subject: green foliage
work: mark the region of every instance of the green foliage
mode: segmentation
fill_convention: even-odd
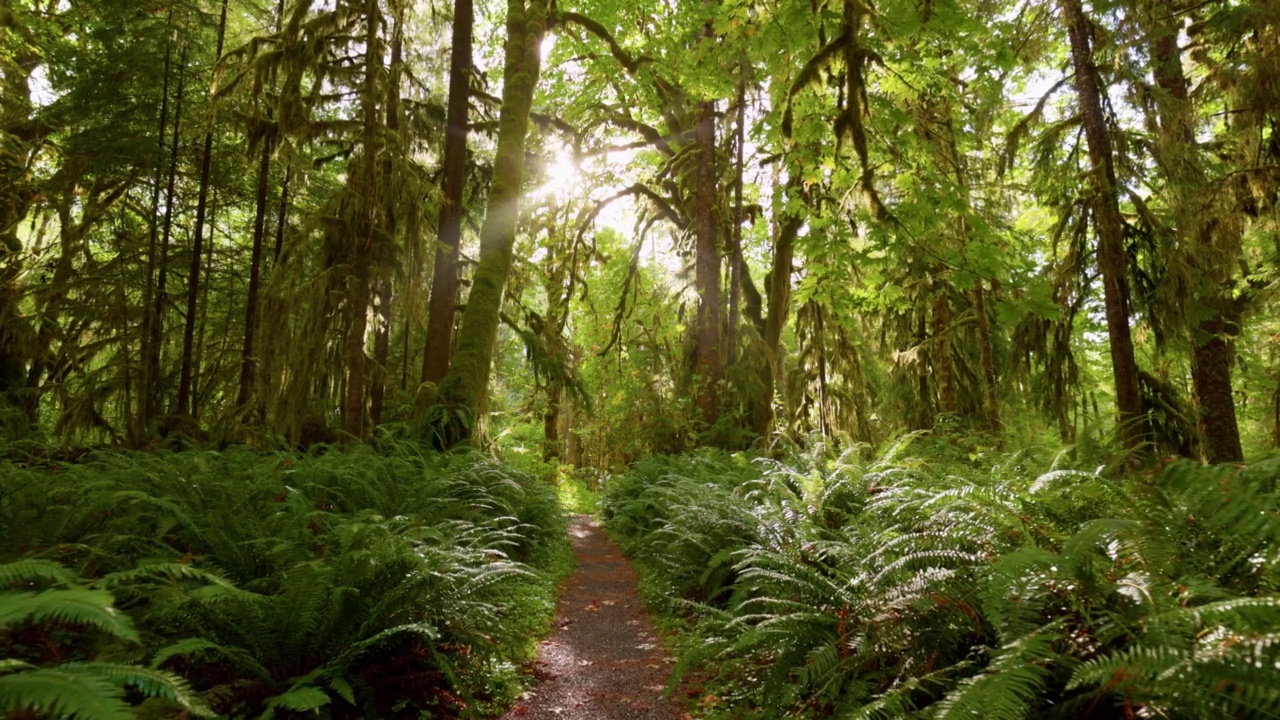
[[[1122,480],[1023,451],[982,469],[966,458],[932,463],[912,447],[931,447],[899,443],[877,461],[861,461],[856,450],[837,455],[820,448],[779,461],[721,454],[649,459],[605,487],[606,525],[643,566],[648,583],[671,596],[662,606],[683,628],[676,677],[693,673],[706,690],[710,717],[934,717],[1060,718],[1109,717],[1119,713],[1181,718],[1280,716],[1279,600],[1276,581],[1280,544],[1274,490],[1280,464],[1272,460],[1242,469],[1175,463],[1160,474]]]
[[[514,663],[528,658],[553,609],[555,581],[568,564],[564,520],[551,486],[473,454],[436,455],[417,445],[384,440],[379,447],[313,457],[233,449],[222,453],[96,454],[69,465],[5,465],[0,470],[0,546],[13,561],[0,568],[0,643],[14,660],[3,679],[7,708],[32,707],[65,716],[110,717],[140,698],[235,716],[291,717],[321,708],[338,713],[375,712],[384,717],[477,712],[507,699],[519,685]],[[61,704],[97,697],[106,709]],[[64,701],[55,686],[67,683]]]
[[[0,661],[0,713],[32,712],[88,720],[133,719],[125,698],[126,689],[145,698],[159,698],[170,702],[177,709],[203,717],[213,716],[203,700],[178,676],[161,670],[116,662],[51,662],[36,655],[50,655],[60,659],[64,652],[59,646],[88,648],[110,639],[136,645],[141,639],[130,618],[115,607],[112,594],[104,590],[82,587],[73,573],[55,563],[37,560],[23,560],[0,566],[0,587],[25,587],[55,585],[35,591],[0,591],[0,645],[6,657]]]

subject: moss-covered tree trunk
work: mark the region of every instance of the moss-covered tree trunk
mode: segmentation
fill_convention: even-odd
[[[933,283],[934,297],[930,321],[931,348],[930,357],[938,394],[938,408],[942,414],[954,417],[959,412],[958,387],[952,342],[952,306],[950,294],[950,283],[941,279]],[[932,270],[934,278],[944,278],[944,269],[936,265]]]
[[[452,362],[440,386],[440,401],[450,410],[450,419],[443,435],[444,444],[455,445],[471,438],[489,380],[503,294],[511,267],[525,165],[525,143],[530,111],[540,69],[542,39],[547,28],[549,0],[508,0],[507,37],[505,48],[504,83],[493,177],[485,217],[481,227],[479,258]]]
[[[983,393],[984,416],[991,431],[998,434],[1002,431],[991,327],[986,300],[986,291],[984,281],[980,278],[975,280],[972,290],[973,308],[975,314],[980,356],[980,368]]]
[[[768,357],[769,371],[762,379],[761,397],[752,410],[754,432],[760,437],[767,437],[772,429],[774,421],[773,402],[776,388],[782,377],[781,371],[782,357],[781,339],[790,313],[791,283],[794,266],[795,243],[805,219],[799,214],[787,213],[780,224],[774,244],[772,262],[766,285],[768,307],[763,340]],[[792,172],[788,181],[786,198],[790,199],[802,191],[800,173]]]
[[[0,52],[0,138],[4,139],[3,150],[0,154],[0,407],[13,407],[21,405],[28,343],[32,331],[31,322],[20,306],[23,295],[20,284],[24,269],[24,248],[18,237],[18,228],[38,194],[33,162],[45,134],[36,118],[29,83],[32,73],[43,63],[43,56],[33,47],[10,55]],[[12,31],[0,26],[0,32]]]
[[[360,97],[362,124],[359,157],[347,189],[351,215],[350,227],[354,230],[346,286],[347,333],[345,350],[346,380],[344,391],[343,414],[345,430],[354,437],[363,438],[368,430],[368,361],[366,355],[368,328],[368,312],[373,285],[373,250],[378,238],[388,233],[384,195],[391,189],[380,181],[380,154],[386,141],[382,126],[380,82],[385,71],[383,53],[386,46],[381,35],[384,19],[378,0],[367,0],[365,8],[365,41],[363,79]]]
[[[694,177],[695,284],[699,299],[695,328],[695,358],[698,387],[697,401],[703,421],[709,426],[718,420],[720,408],[720,387],[722,378],[721,343],[722,304],[720,274],[721,259],[719,237],[720,220],[716,163],[715,106],[710,100],[698,104],[698,118],[694,127],[695,158]]]
[[[1199,285],[1193,289],[1199,299],[1189,325],[1193,390],[1206,457],[1212,463],[1241,462],[1243,457],[1232,382],[1233,339],[1239,328],[1232,316],[1231,269],[1239,255],[1242,224],[1232,209],[1214,206],[1220,195],[1230,196],[1210,187],[1195,136],[1196,114],[1177,41],[1182,19],[1169,3],[1159,3],[1146,11],[1152,73],[1161,93],[1153,93],[1159,129],[1155,147],[1159,167],[1166,180],[1167,199],[1174,208],[1180,247],[1192,253],[1188,264],[1197,271]]]

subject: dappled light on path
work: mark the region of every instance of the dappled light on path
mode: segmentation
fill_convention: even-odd
[[[636,572],[602,531],[587,516],[575,516],[569,528],[580,567],[569,579],[559,603],[554,634],[541,644],[535,670],[540,682],[502,720],[629,720],[634,719],[677,720],[686,716],[676,701],[662,697],[672,661],[662,648],[638,597]]]

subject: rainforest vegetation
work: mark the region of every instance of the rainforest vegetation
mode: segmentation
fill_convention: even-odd
[[[304,717],[490,717],[529,681],[525,667],[570,564],[565,509],[593,509],[638,564],[679,658],[672,679],[705,717],[1280,717],[1280,312],[1280,3],[1239,0],[0,0],[0,715],[17,718]]]

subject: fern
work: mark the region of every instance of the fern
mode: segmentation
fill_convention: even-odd
[[[1029,451],[1001,459],[990,472],[933,470],[911,456],[922,440],[905,438],[878,461],[863,462],[852,452],[833,457],[820,447],[781,461],[713,455],[647,460],[606,488],[603,502],[609,528],[641,563],[648,585],[679,596],[660,605],[683,620],[691,639],[681,642],[677,675],[713,663],[715,693],[743,714],[866,717],[1072,717],[1128,708],[1168,717],[1275,716],[1280,678],[1280,511],[1275,494],[1280,461],[1238,469],[1175,464],[1160,478],[1118,479],[1066,466],[1060,453],[1039,476]]]
[[[191,689],[185,680],[175,675],[156,669],[131,665],[97,662],[70,663],[59,666],[60,670],[77,675],[98,677],[122,688],[126,687],[148,698],[160,698],[177,704],[189,713],[202,717],[213,717],[213,713]]]
[[[0,676],[0,713],[34,712],[51,716],[81,720],[133,720],[134,716],[124,699],[122,689],[108,679],[98,675],[48,668],[42,668]]]
[[[129,618],[114,608],[112,595],[106,591],[83,589],[49,590],[38,593],[0,593],[0,632],[17,624],[27,622],[45,622],[62,623],[92,628],[122,639],[136,642],[140,639]]]
[[[0,564],[0,586],[5,588],[21,584],[49,583],[59,585],[69,585],[76,582],[76,576],[61,565],[51,561],[36,559],[24,559],[9,563]]]

